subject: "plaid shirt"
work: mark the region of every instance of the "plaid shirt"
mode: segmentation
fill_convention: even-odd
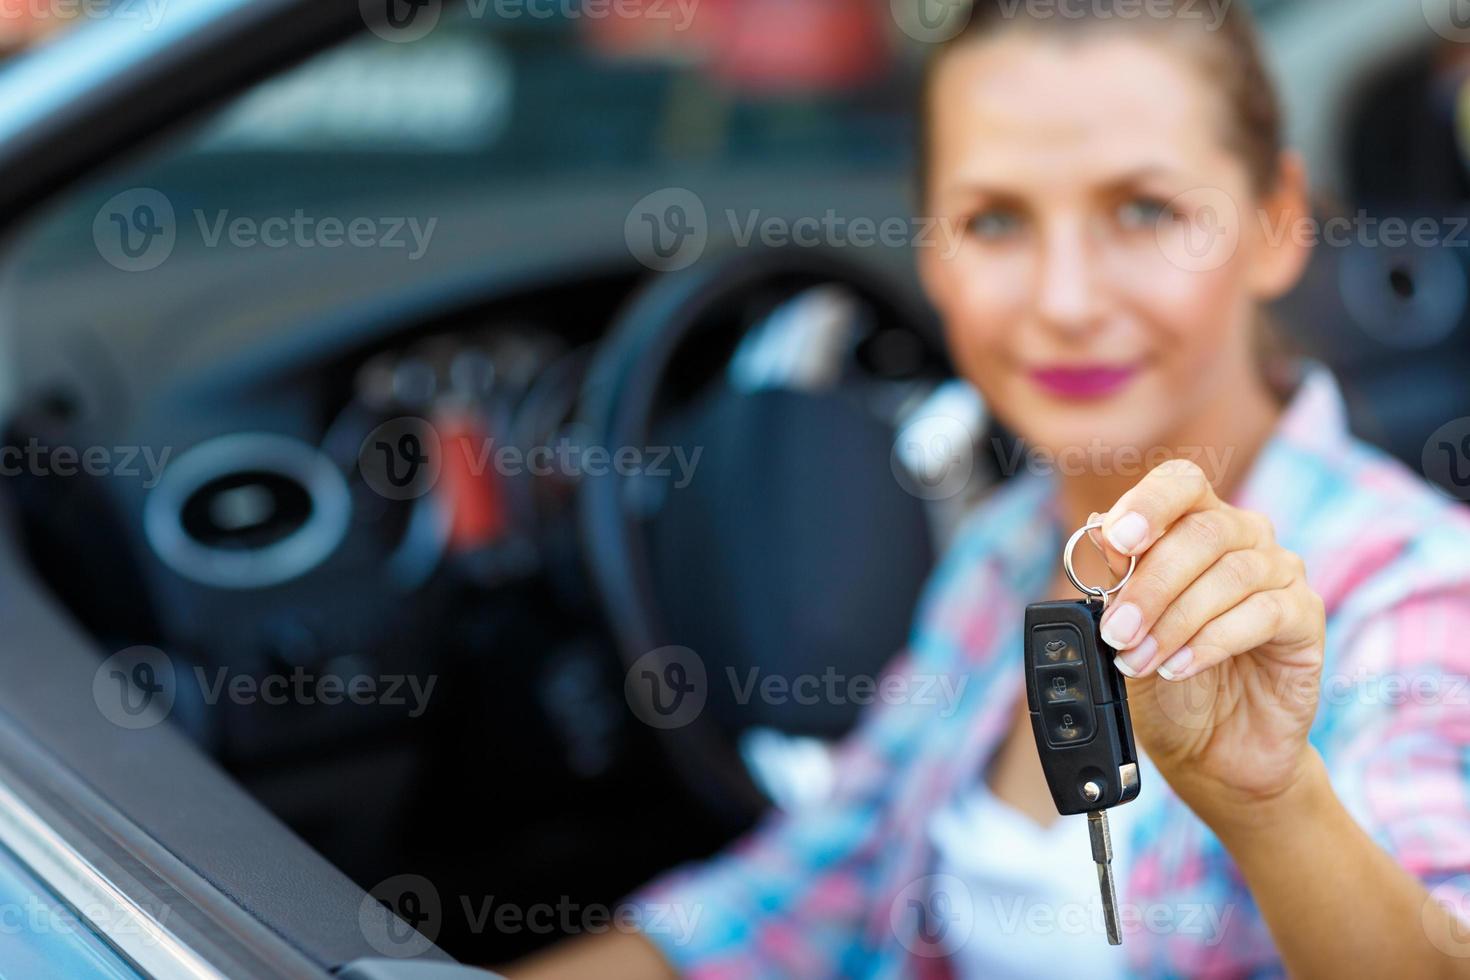
[[[890,669],[912,675],[968,677],[958,711],[917,703],[876,706],[837,752],[837,787],[826,801],[771,816],[745,840],[709,863],[677,871],[637,898],[698,915],[690,931],[648,933],[683,975],[698,978],[932,977],[948,974],[924,911],[962,921],[964,910],[930,907],[934,858],[926,831],[932,815],[975,779],[1009,730],[1024,686],[1020,660],[1023,607],[1048,589],[1063,540],[1050,481],[1027,475],[1003,484],[968,520],[930,583],[909,647]],[[1381,846],[1446,904],[1470,909],[1470,519],[1399,464],[1348,435],[1341,397],[1326,370],[1310,371],[1233,503],[1271,517],[1282,545],[1302,556],[1329,614],[1321,706],[1312,733],[1341,801]],[[1267,927],[1231,859],[1213,833],[1159,780],[1143,787],[1130,841],[1135,858],[1120,888],[1120,902],[1142,912],[1123,925],[1130,969],[1145,975],[1206,977],[1279,975],[1284,972]],[[1086,854],[1078,854],[1077,874],[1093,876]],[[987,914],[988,905],[977,897],[971,914]]]

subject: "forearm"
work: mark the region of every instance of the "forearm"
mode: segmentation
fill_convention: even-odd
[[[583,937],[560,944],[545,952],[503,969],[503,974],[510,980],[676,980],[677,975],[655,946],[641,934],[612,932],[602,935]]]
[[[1358,826],[1333,792],[1320,758],[1314,751],[1306,775],[1285,795],[1229,815],[1206,818],[1234,859],[1266,921],[1290,975],[1303,978],[1361,976],[1470,977],[1470,959],[1450,957],[1429,941],[1430,930],[1454,936],[1457,927],[1449,912],[1434,903],[1421,883],[1401,868]]]

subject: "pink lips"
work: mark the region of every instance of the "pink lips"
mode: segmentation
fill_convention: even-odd
[[[1030,371],[1030,377],[1041,387],[1056,397],[1079,400],[1101,398],[1121,390],[1138,372],[1139,368],[1135,365],[1114,367],[1093,366],[1039,368]]]

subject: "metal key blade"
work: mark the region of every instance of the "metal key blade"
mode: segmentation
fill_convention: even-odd
[[[1121,945],[1122,941],[1117,908],[1116,892],[1112,866],[1112,851],[1109,827],[1106,811],[1100,810],[1087,813],[1093,859],[1096,864],[1108,941],[1110,945]]]

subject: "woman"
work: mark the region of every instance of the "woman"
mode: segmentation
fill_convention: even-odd
[[[1194,3],[1097,3],[1043,8],[997,1],[978,3],[967,31],[936,54],[926,97],[925,199],[930,213],[967,229],[958,255],[920,254],[922,281],[944,320],[955,361],[1001,420],[1041,451],[1087,446],[1091,465],[1013,479],[978,508],[936,576],[900,671],[969,675],[963,709],[947,717],[917,704],[878,709],[843,749],[839,787],[827,803],[772,819],[732,853],[655,886],[643,900],[678,905],[692,930],[586,938],[529,965],[514,977],[1112,976],[1126,972],[1173,975],[1433,976],[1470,974],[1470,939],[1452,913],[1470,890],[1470,712],[1453,679],[1470,671],[1470,522],[1401,467],[1347,435],[1335,386],[1321,368],[1280,379],[1262,365],[1261,308],[1294,286],[1307,259],[1300,235],[1278,233],[1309,216],[1301,162],[1281,149],[1277,107],[1242,3],[1213,25]],[[1107,947],[1095,914],[1067,924],[1067,912],[1098,905],[1083,820],[1058,820],[1039,767],[1018,664],[1025,604],[1078,596],[1060,571],[1061,542],[1098,513],[1109,557],[1137,556],[1137,572],[1110,605],[1102,626],[1127,680],[1138,746],[1146,757],[1141,798],[1112,812],[1125,945]],[[1140,463],[1162,448],[1173,460],[1145,473]]]

